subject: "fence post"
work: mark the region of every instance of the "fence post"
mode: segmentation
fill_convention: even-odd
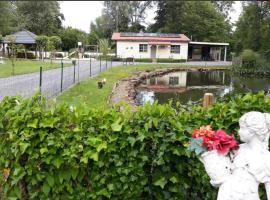
[[[39,89],[41,95],[42,89],[42,66],[40,66],[40,72],[39,85]]]
[[[206,93],[204,94],[203,103],[203,107],[206,109],[214,103],[214,97],[213,93]]]
[[[91,65],[91,55],[90,57],[90,78],[92,74]]]
[[[63,90],[63,60],[61,60],[61,93]]]
[[[101,57],[100,59],[100,73],[101,71]]]
[[[77,63],[78,67],[78,71],[77,75],[78,73],[77,77],[78,83],[80,82],[79,77],[80,79],[79,74],[80,67],[79,62],[79,57],[78,59],[78,65]]]
[[[111,69],[112,67],[112,62],[113,58],[111,56]]]
[[[75,65],[76,67],[76,60],[74,60],[73,64],[74,68],[73,81],[74,84],[75,82],[75,78],[76,70],[75,72],[76,68]]]

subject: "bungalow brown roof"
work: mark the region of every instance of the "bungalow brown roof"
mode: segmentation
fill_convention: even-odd
[[[153,33],[132,33],[118,32],[114,32],[112,36],[112,40],[121,41],[144,41],[148,42],[152,41],[159,42],[189,42],[190,40],[186,35],[182,34],[171,34]]]

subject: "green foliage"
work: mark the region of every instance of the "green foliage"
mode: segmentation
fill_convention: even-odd
[[[0,11],[1,9],[0,16],[0,34],[4,35],[9,34],[13,31],[14,31],[16,23],[15,22],[15,10],[13,6],[11,1],[0,1]]]
[[[250,75],[270,75],[270,63],[265,60],[260,54],[250,49],[245,49],[240,55],[240,57],[242,61],[242,66],[233,66],[233,71],[238,73]]]
[[[62,28],[62,20],[64,20],[64,17],[62,13],[60,13],[60,9],[59,2],[57,1],[17,1],[14,5],[18,9],[16,9],[18,17],[17,22],[18,20],[18,25],[20,29],[24,28],[38,35],[51,35],[58,34],[60,29]]]
[[[81,43],[86,44],[87,42],[87,33],[78,29],[72,28],[73,27],[68,27],[64,29],[63,29],[60,34],[60,37],[62,41],[62,50],[67,51],[68,51],[73,48],[76,48],[78,42],[83,42]]]
[[[207,110],[200,106],[186,107],[179,106],[175,109],[169,105],[147,104],[138,108],[134,113],[127,108],[120,112],[120,107],[107,109],[86,111],[64,105],[58,107],[52,106],[48,107],[43,99],[38,96],[26,100],[15,97],[7,97],[0,104],[0,169],[10,169],[10,175],[6,182],[2,180],[2,193],[0,199],[21,199],[21,194],[26,194],[28,199],[140,199],[154,199],[161,200],[168,199],[172,200],[183,199],[211,200],[216,198],[216,191],[210,184],[203,166],[194,154],[189,152],[187,148],[191,131],[203,125],[210,124],[214,129],[221,128],[229,132],[236,133],[239,127],[238,122],[240,116],[246,112],[253,110],[265,112],[270,112],[270,96],[263,93],[259,93],[255,95],[249,94],[227,98],[227,102],[218,102]],[[26,188],[20,187],[23,183]]]
[[[270,33],[269,29],[270,25],[270,1],[265,1],[257,2],[249,2],[243,7],[243,11],[238,20],[236,24],[236,28],[233,39],[234,41],[234,46],[236,53],[240,53],[245,49],[250,49],[254,51],[258,52],[267,59],[269,59],[270,52],[269,51],[270,47],[270,43],[268,38],[270,37]]]
[[[158,58],[157,61],[159,63],[178,63],[185,62],[188,60],[184,59],[179,59],[165,58]]]
[[[58,36],[52,36],[48,38],[48,50],[52,51],[56,50],[60,48],[62,43],[61,38]]]
[[[37,47],[39,50],[42,60],[43,60],[44,57],[42,56],[44,56],[43,53],[48,46],[49,40],[49,38],[48,37],[44,35],[39,35],[41,36],[37,36],[36,39],[36,43]]]
[[[157,6],[157,15],[155,18],[156,22],[149,27],[149,32],[179,33],[184,33],[195,41],[209,41],[213,42],[218,41],[227,41],[229,36],[230,26],[226,20],[223,14],[219,12],[211,2],[203,1],[168,1],[164,0],[162,1],[158,1]],[[192,21],[192,27],[190,24]]]
[[[135,58],[135,60],[134,58],[135,62],[152,62],[152,59],[150,58]]]
[[[99,51],[104,55],[102,56],[106,56],[110,51],[110,45],[108,39],[100,39],[99,42]]]
[[[88,43],[91,45],[97,45],[98,44],[99,36],[95,33],[97,32],[91,31],[88,36]]]

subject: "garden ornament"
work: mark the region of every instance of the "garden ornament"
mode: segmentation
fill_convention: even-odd
[[[264,184],[266,191],[268,200],[270,200],[270,153],[268,150],[268,145],[270,130],[270,114],[252,111],[245,114],[241,117],[239,123],[240,127],[239,132],[240,139],[243,143],[239,145],[239,149],[230,158],[230,156],[218,153],[217,150],[208,151],[200,155],[200,160],[203,162],[205,169],[211,180],[211,184],[219,188],[217,200],[260,200],[258,189],[260,184]]]

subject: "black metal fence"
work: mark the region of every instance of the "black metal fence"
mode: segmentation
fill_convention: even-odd
[[[21,75],[13,76],[5,78],[0,78],[0,101],[6,96],[22,95],[22,96],[26,97],[30,96],[39,91],[47,98],[55,97],[68,88],[81,81],[93,76],[97,75],[101,72],[112,67],[122,65],[122,62],[117,62],[110,60],[81,59],[81,60],[68,61],[70,65],[69,67],[64,67],[64,62],[67,62],[67,61],[63,60],[59,61],[59,68],[54,69],[50,70],[43,70],[42,65],[39,72]]]

